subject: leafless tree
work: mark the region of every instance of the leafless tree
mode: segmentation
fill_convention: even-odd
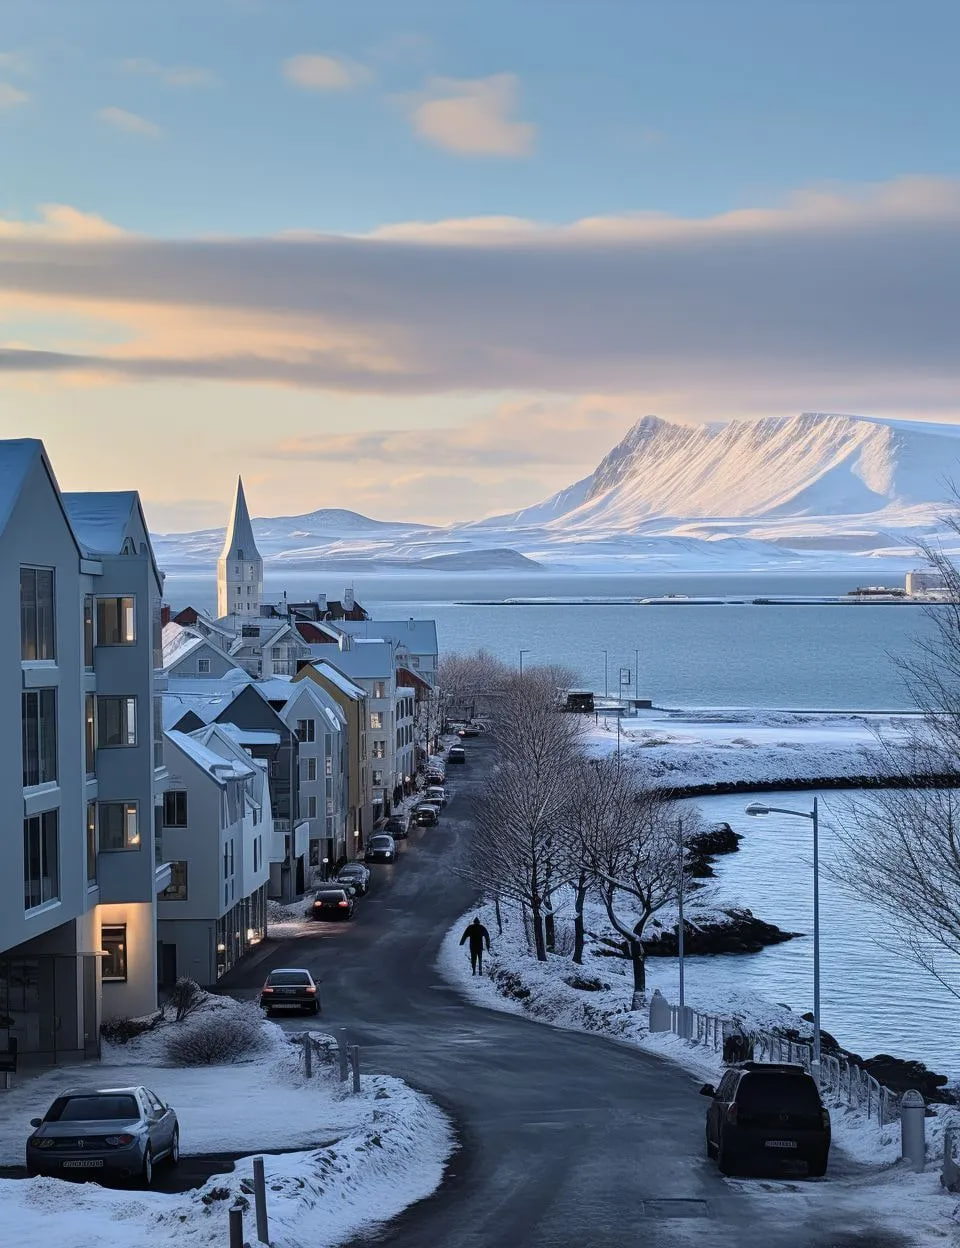
[[[452,654],[443,656],[438,663],[438,684],[444,703],[453,717],[461,716],[472,717],[489,698],[497,698],[502,687],[513,677],[508,666],[484,649],[480,649],[470,654]]]

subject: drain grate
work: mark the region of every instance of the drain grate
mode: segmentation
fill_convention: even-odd
[[[697,1199],[647,1199],[642,1201],[642,1216],[650,1218],[663,1219],[688,1218],[704,1218],[709,1216],[709,1209],[706,1201]]]

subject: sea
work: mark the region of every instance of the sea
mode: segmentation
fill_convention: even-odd
[[[841,595],[865,582],[862,574],[594,574],[468,574],[422,573],[355,575],[289,572],[282,578],[266,573],[266,597],[313,598],[319,590],[339,599],[347,582],[374,618],[435,617],[442,653],[485,649],[510,664],[548,663],[569,666],[583,687],[649,698],[658,706],[868,711],[913,709],[898,663],[931,628],[928,609],[917,605],[858,604],[749,605],[699,604],[690,599],[729,596],[790,598]],[[851,899],[825,878],[822,882],[822,1024],[846,1047],[867,1057],[883,1052],[919,1060],[960,1079],[960,1034],[957,997],[897,953],[884,915],[863,899]],[[744,813],[750,794],[697,801],[708,822],[727,821],[745,837],[738,853],[717,860],[716,902],[749,907],[761,918],[804,935],[758,954],[689,959],[686,977],[691,1000],[699,985],[712,998],[727,984],[803,1012],[812,1006],[812,879],[809,820],[777,816],[751,820]],[[172,605],[216,606],[212,576],[171,573],[165,593]],[[843,795],[833,792],[823,795],[823,855],[831,854],[831,825],[843,816]],[[762,795],[769,804],[809,810],[812,793]],[[663,605],[606,602],[602,599],[672,595],[688,596]],[[876,569],[867,582],[902,586],[903,573]],[[508,600],[533,597],[567,601],[516,606]]]

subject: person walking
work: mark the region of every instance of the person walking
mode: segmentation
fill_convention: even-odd
[[[484,947],[488,953],[490,949],[490,939],[488,931],[477,916],[466,928],[459,943],[462,947],[469,940],[469,953],[473,975],[482,974],[482,964]]]

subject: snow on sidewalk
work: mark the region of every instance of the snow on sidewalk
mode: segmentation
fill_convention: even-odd
[[[337,1065],[315,1060],[313,1079],[304,1078],[298,1054],[277,1025],[264,1022],[267,1049],[258,1059],[221,1066],[174,1068],[162,1064],[162,1032],[152,1032],[125,1045],[108,1045],[101,1065],[53,1070],[25,1081],[4,1096],[4,1114],[0,1127],[0,1158],[3,1164],[22,1164],[30,1118],[42,1114],[59,1091],[78,1084],[105,1087],[144,1083],[169,1101],[179,1116],[184,1154],[214,1151],[250,1153],[230,1173],[214,1176],[195,1192],[173,1195],[49,1179],[0,1180],[0,1196],[7,1238],[19,1248],[89,1248],[153,1248],[165,1244],[217,1248],[227,1242],[227,1209],[239,1199],[251,1206],[245,1218],[245,1238],[253,1239],[252,1154],[265,1156],[271,1241],[275,1248],[328,1248],[368,1231],[437,1190],[454,1143],[448,1120],[428,1098],[389,1076],[363,1075],[360,1095],[339,1082]],[[271,1148],[299,1150],[271,1156]],[[316,1036],[334,1048],[332,1037]]]
[[[680,1065],[699,1081],[716,1083],[723,1068],[719,1052],[685,1041],[671,1033],[650,1034],[647,1010],[631,1010],[632,976],[628,961],[591,955],[589,943],[582,968],[566,956],[553,955],[540,964],[528,949],[519,910],[502,903],[503,933],[498,935],[493,905],[482,905],[467,912],[445,935],[436,962],[441,975],[477,1005],[525,1016],[548,1025],[605,1035]],[[939,1159],[942,1155],[944,1127],[952,1107],[936,1107],[938,1116],[927,1120],[928,1167],[920,1176],[905,1170],[900,1162],[899,1123],[882,1128],[846,1106],[830,1106],[835,1148],[845,1157],[827,1181],[779,1181],[723,1180],[753,1197],[782,1200],[785,1192],[813,1201],[827,1194],[834,1223],[838,1208],[853,1215],[871,1211],[917,1246],[960,1241],[960,1203],[957,1196],[944,1193],[939,1184]],[[747,1029],[796,1028],[802,1032],[807,1026],[795,1013],[757,997],[731,990],[721,999],[687,995],[687,1002],[703,1012],[740,1020]],[[490,932],[492,947],[482,976],[474,977],[459,941],[465,926],[477,913]],[[655,958],[647,962],[648,992],[659,987],[668,1000],[676,1000],[676,960]]]

